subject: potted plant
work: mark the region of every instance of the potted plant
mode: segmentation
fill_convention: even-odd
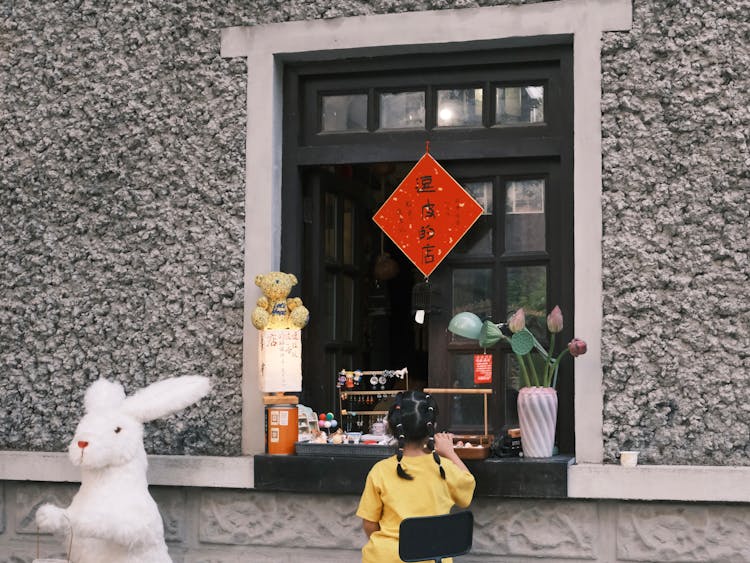
[[[480,346],[487,349],[502,340],[508,342],[517,359],[521,376],[521,386],[517,402],[522,446],[525,458],[550,457],[553,451],[558,404],[556,385],[560,362],[568,355],[576,357],[586,353],[587,345],[582,339],[574,338],[555,356],[555,337],[563,328],[563,314],[556,305],[547,317],[547,328],[550,333],[548,351],[526,327],[524,310],[520,308],[510,318],[507,323],[496,324],[488,320],[483,322],[473,313],[460,313],[451,320],[448,329],[458,335],[478,340]]]

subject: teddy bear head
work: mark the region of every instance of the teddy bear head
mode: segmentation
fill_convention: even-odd
[[[292,287],[298,283],[298,281],[295,275],[282,272],[268,272],[270,273],[256,275],[255,283],[262,291],[265,296],[270,299],[276,301],[284,299],[288,296],[291,291]]]

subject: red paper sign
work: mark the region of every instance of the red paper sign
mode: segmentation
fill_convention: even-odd
[[[492,360],[493,356],[490,354],[478,354],[474,356],[474,384],[481,384],[492,383]]]
[[[418,268],[424,276],[428,277],[481,215],[484,210],[464,188],[453,179],[429,153],[426,152],[373,217],[376,223]]]

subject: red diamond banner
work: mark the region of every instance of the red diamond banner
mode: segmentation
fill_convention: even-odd
[[[427,151],[373,217],[374,221],[404,253],[426,277],[430,275],[482,214],[483,209],[463,187],[446,172],[443,168]]]

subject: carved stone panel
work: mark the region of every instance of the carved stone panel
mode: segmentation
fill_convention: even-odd
[[[184,542],[186,531],[186,490],[174,487],[170,488],[164,487],[149,487],[149,492],[157,503],[164,525],[164,533],[166,541],[171,542]]]
[[[361,528],[361,520],[355,516],[358,498],[353,496],[323,496],[291,494],[274,494],[251,492],[204,491],[201,501],[199,531],[199,540],[208,543],[244,545],[328,547],[341,549],[360,548],[366,540]]]
[[[6,511],[5,506],[5,489],[6,489],[5,485],[0,483],[0,535],[5,531],[5,523],[6,519],[5,512]]]
[[[472,553],[477,554],[589,559],[595,560],[598,556],[597,551],[599,529],[597,504],[593,502],[547,501],[476,499],[471,507],[475,517],[474,538]]]
[[[616,525],[618,558],[625,561],[639,561],[720,563],[745,562],[750,561],[750,507],[742,505],[695,505],[656,503],[630,503],[619,505]]]

